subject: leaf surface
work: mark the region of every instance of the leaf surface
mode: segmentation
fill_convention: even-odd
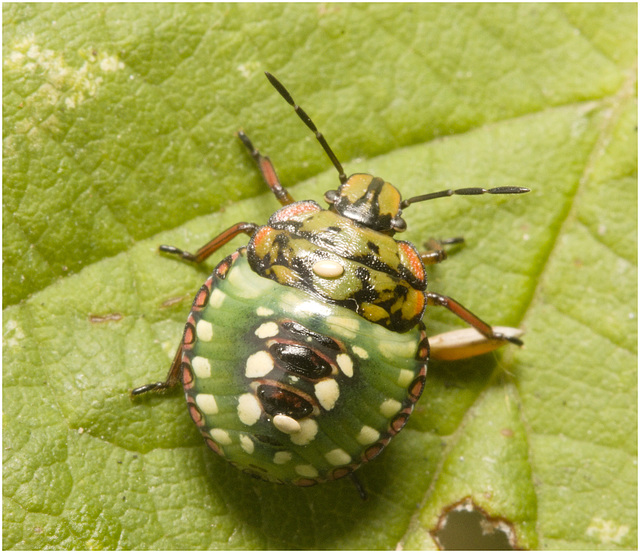
[[[633,549],[637,547],[637,205],[636,6],[628,4],[548,5],[529,4],[335,5],[8,4],[4,6],[3,355],[3,546],[8,549],[433,549],[437,521],[452,506],[468,497],[489,516],[504,521],[519,547],[549,549]],[[204,447],[179,393],[130,402],[128,389],[163,378],[179,340],[193,296],[217,261],[244,242],[240,237],[200,268],[157,255],[158,244],[173,244],[192,251],[238,220],[263,223],[278,206],[233,132],[243,128],[265,155],[269,155],[295,199],[318,199],[337,184],[336,173],[309,132],[263,77],[264,69],[278,76],[317,124],[348,171],[378,174],[397,185],[405,197],[452,187],[528,186],[527,196],[444,199],[408,207],[406,239],[420,245],[429,237],[464,236],[467,244],[429,272],[431,290],[453,296],[490,323],[523,327],[526,345],[464,362],[430,364],[426,390],[407,427],[378,458],[358,472],[371,497],[362,503],[348,479],[304,490],[250,480]],[[453,317],[432,307],[425,318],[431,335],[463,325]]]

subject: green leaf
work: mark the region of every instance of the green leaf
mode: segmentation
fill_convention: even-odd
[[[487,516],[502,522],[518,547],[549,549],[633,549],[637,547],[637,275],[636,6],[632,4],[357,4],[187,4],[4,4],[3,393],[3,546],[7,549],[433,549],[435,528],[451,507],[469,498]],[[309,132],[263,77],[264,69],[278,75],[323,132],[348,171],[379,174],[397,185],[405,197],[450,187],[528,186],[527,196],[443,199],[406,208],[407,240],[465,235],[467,245],[430,270],[430,290],[453,296],[491,323],[523,327],[526,345],[464,362],[430,364],[426,391],[407,427],[376,460],[358,471],[370,497],[363,503],[348,480],[305,489],[267,484],[246,477],[206,449],[179,393],[130,401],[128,389],[163,378],[179,340],[192,297],[217,261],[244,242],[239,238],[200,268],[157,255],[158,244],[173,244],[192,251],[236,221],[264,222],[278,206],[234,133],[242,127],[265,155],[269,154],[294,197],[318,199],[337,184],[336,172]],[[452,316],[431,307],[425,319],[431,334],[463,325]]]

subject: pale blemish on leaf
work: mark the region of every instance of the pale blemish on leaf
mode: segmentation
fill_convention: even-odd
[[[26,337],[23,331],[16,320],[11,319],[6,322],[3,337],[4,347],[17,347],[20,345],[20,341]]]
[[[168,358],[171,359],[175,356],[176,350],[178,344],[176,340],[172,341],[162,341],[161,346],[162,350],[166,353]]]
[[[7,45],[9,52],[4,61],[4,70],[43,76],[46,82],[31,95],[25,99],[26,103],[36,106],[48,107],[56,104],[63,98],[66,109],[75,109],[89,98],[94,97],[103,81],[103,75],[124,69],[124,64],[117,56],[104,51],[92,50],[86,61],[78,68],[69,64],[62,53],[39,45],[35,35],[30,34]],[[24,119],[18,132],[27,132],[37,124],[47,124],[47,120],[38,121],[39,110],[36,110],[36,117]]]
[[[253,61],[253,62],[244,63],[237,66],[238,71],[244,78],[248,79],[257,72],[261,65],[257,62]]]
[[[629,527],[626,525],[619,525],[611,520],[606,520],[599,517],[595,517],[591,519],[590,524],[586,531],[586,535],[597,539],[603,544],[620,544],[629,531]]]

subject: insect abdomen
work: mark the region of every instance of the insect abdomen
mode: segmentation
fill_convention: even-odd
[[[191,414],[211,448],[250,474],[269,480],[307,485],[344,476],[377,454],[403,426],[422,390],[426,369],[427,345],[422,327],[401,335],[367,321],[346,308],[321,302],[305,292],[256,275],[251,269],[243,247],[218,266],[198,297],[207,301],[196,301],[186,326],[193,339],[184,343],[183,380]]]

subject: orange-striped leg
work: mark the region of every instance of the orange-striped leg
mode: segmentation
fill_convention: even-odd
[[[131,397],[137,396],[152,391],[156,392],[161,391],[165,391],[171,389],[179,383],[181,378],[180,371],[182,359],[182,340],[175,355],[165,381],[147,384],[134,389],[130,392]]]
[[[252,236],[258,228],[258,224],[242,222],[234,225],[217,236],[202,247],[194,254],[185,251],[173,246],[163,245],[159,246],[159,250],[165,253],[178,256],[184,260],[200,263],[204,261],[211,255],[221,247],[237,236],[242,233]],[[131,391],[131,396],[137,396],[152,391],[161,391],[171,389],[179,382],[181,377],[180,373],[183,343],[181,341],[165,381],[149,384],[136,388]]]
[[[255,148],[250,140],[243,131],[238,131],[238,136],[255,160],[266,183],[275,195],[277,199],[283,206],[291,204],[295,201],[289,193],[281,184],[272,163],[268,157],[263,155]]]
[[[178,256],[182,259],[198,263],[201,263],[221,247],[237,236],[242,233],[252,236],[259,227],[253,223],[240,222],[234,225],[217,236],[203,246],[194,254],[185,251],[173,246],[163,245],[159,246],[159,250],[165,253]]]
[[[435,293],[427,292],[427,305],[438,306],[444,307],[466,322],[490,340],[507,341],[520,346],[524,343],[518,338],[514,336],[507,336],[501,333],[494,331],[491,326],[478,317],[458,302],[452,298]]]
[[[162,245],[158,248],[162,252],[177,256],[184,260],[201,263],[221,247],[241,233],[252,236],[259,226],[253,223],[242,222],[234,225],[220,234],[203,246],[194,254],[183,250],[174,246]],[[255,160],[266,183],[279,201],[283,206],[291,204],[295,201],[289,193],[281,184],[272,163],[268,157],[264,156],[255,148],[250,140],[243,131],[239,131],[238,136]]]

